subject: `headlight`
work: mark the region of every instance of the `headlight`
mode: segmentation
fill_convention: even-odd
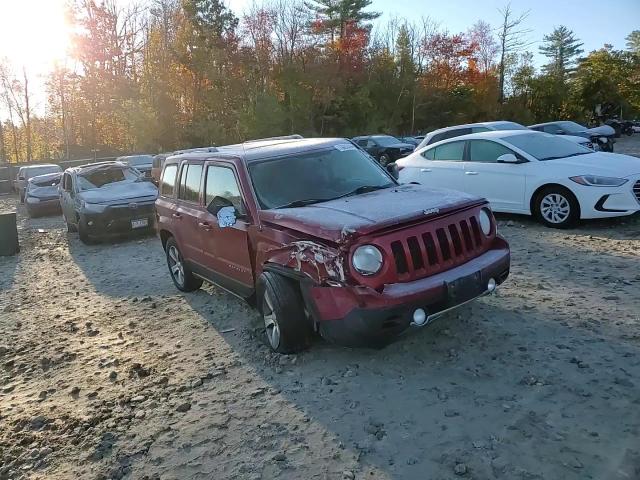
[[[485,236],[488,236],[491,232],[491,211],[487,208],[482,208],[479,214],[479,221],[481,229]]]
[[[382,255],[379,249],[371,245],[364,245],[357,248],[353,253],[352,260],[353,267],[362,275],[372,275],[378,272],[382,266]]]
[[[82,206],[83,210],[87,213],[103,213],[105,210],[107,206],[106,205],[87,203],[88,202],[83,202]]]
[[[628,182],[628,179],[612,177],[608,177],[591,175],[583,175],[579,176],[570,177],[570,180],[582,185],[587,186],[610,187],[618,187]]]

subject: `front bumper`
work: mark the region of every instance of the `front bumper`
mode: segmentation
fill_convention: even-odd
[[[57,197],[52,199],[40,200],[38,202],[34,202],[31,197],[27,197],[25,203],[28,214],[31,216],[47,215],[56,214],[61,212],[61,208],[59,199]]]
[[[640,180],[640,175],[636,175],[629,177],[625,177],[630,181],[619,187],[602,187],[572,186],[580,203],[581,213],[581,219],[589,219],[606,218],[631,215],[640,211],[640,200],[636,195],[634,189]]]
[[[411,282],[386,285],[381,292],[366,287],[352,286],[335,287],[331,286],[311,286],[305,293],[307,304],[311,306],[312,313],[322,336],[328,340],[341,345],[378,347],[387,344],[412,324],[414,311],[420,307],[427,313],[427,320],[422,327],[444,312],[462,305],[486,293],[486,285],[492,277],[498,286],[508,277],[510,265],[510,252],[506,242],[498,236],[494,248],[464,264],[438,274]],[[469,282],[465,281],[462,288],[457,287],[454,295],[454,287],[461,279],[473,279]]]
[[[139,231],[149,231],[155,229],[155,208],[154,203],[140,204],[134,209],[127,206],[122,206],[108,207],[103,213],[94,213],[80,212],[80,220],[89,237],[95,238],[109,236],[124,235]],[[132,221],[146,220],[147,224],[145,227],[133,228]]]

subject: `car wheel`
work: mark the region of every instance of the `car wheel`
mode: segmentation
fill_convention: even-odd
[[[541,223],[552,228],[568,228],[574,225],[580,219],[580,209],[578,201],[573,194],[567,189],[560,187],[547,187],[540,191],[536,197],[534,208],[534,214]]]
[[[203,281],[193,275],[191,271],[185,263],[174,238],[169,238],[166,243],[165,248],[166,256],[170,274],[175,286],[180,290],[184,292],[190,292],[199,289],[202,285]]]
[[[386,167],[391,161],[390,157],[386,154],[382,154],[379,158],[379,163],[384,167]]]
[[[279,353],[293,353],[305,349],[309,344],[312,332],[305,311],[302,299],[293,281],[282,276],[269,272],[264,272],[259,279],[257,300],[264,324],[267,341],[272,350]]]

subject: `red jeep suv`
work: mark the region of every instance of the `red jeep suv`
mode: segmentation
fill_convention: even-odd
[[[507,242],[496,233],[496,223],[486,200],[458,192],[428,188],[415,184],[402,185],[362,150],[346,139],[277,138],[254,141],[220,148],[215,152],[185,153],[165,159],[156,206],[157,224],[172,279],[178,289],[189,292],[199,288],[205,279],[255,304],[263,317],[268,344],[277,352],[293,352],[306,347],[314,331],[331,341],[346,345],[382,346],[411,326],[423,326],[444,313],[492,291],[509,276],[510,254]]]

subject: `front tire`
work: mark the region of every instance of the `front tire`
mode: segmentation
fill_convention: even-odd
[[[272,350],[279,353],[292,353],[300,351],[308,347],[311,337],[312,330],[306,315],[302,299],[294,282],[289,279],[271,272],[264,272],[258,281],[257,300],[264,324],[267,341]]]
[[[166,243],[165,248],[166,256],[170,274],[174,284],[180,291],[187,292],[191,292],[199,289],[202,285],[203,281],[199,278],[195,277],[185,262],[178,247],[177,243],[174,238],[169,238]]]
[[[79,236],[80,241],[85,244],[88,245],[92,243],[91,239],[86,229],[86,226],[83,225],[82,221],[79,221],[78,224],[78,228],[77,228]]]
[[[533,212],[538,221],[548,227],[555,228],[569,228],[576,224],[580,217],[580,206],[575,196],[568,189],[557,186],[551,186],[543,189],[537,194],[534,201]]]

